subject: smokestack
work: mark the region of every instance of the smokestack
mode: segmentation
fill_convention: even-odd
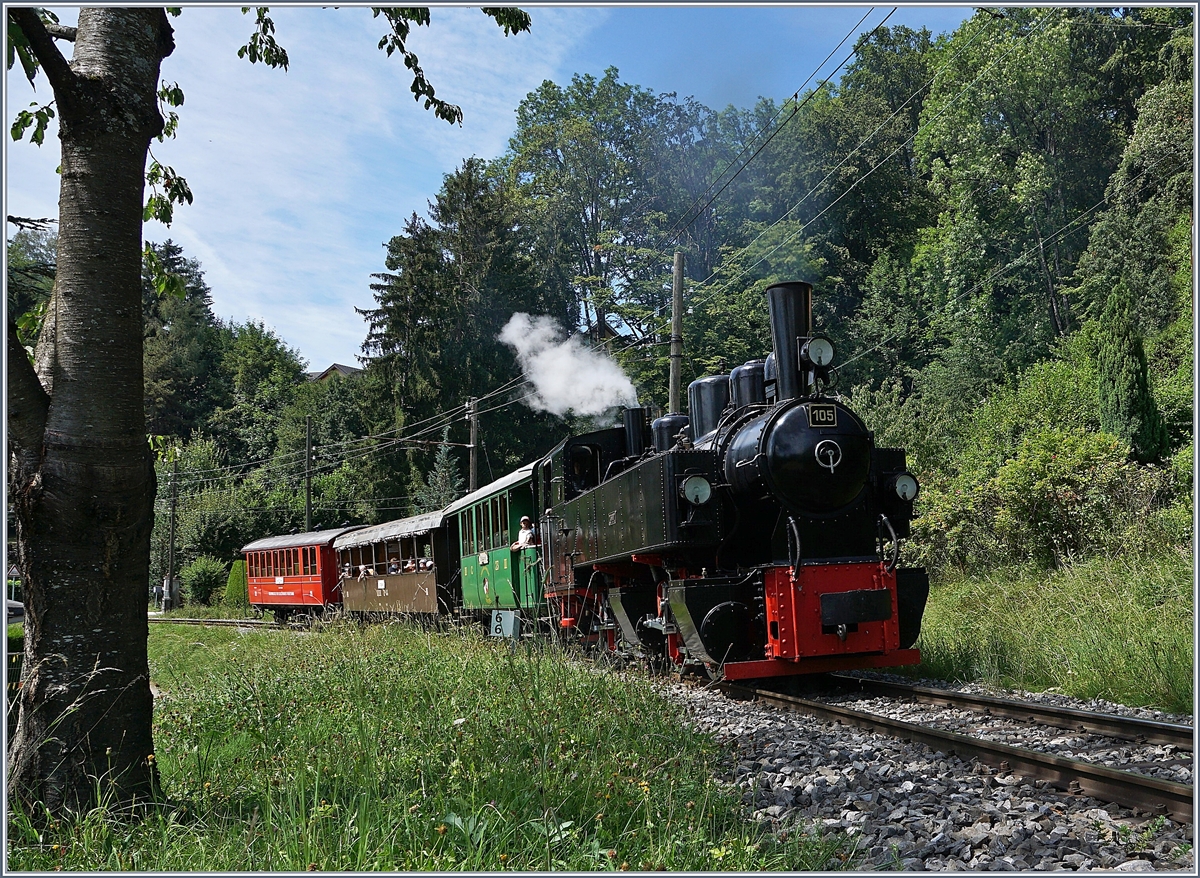
[[[804,383],[800,374],[798,338],[812,336],[812,318],[811,313],[812,285],[802,281],[774,284],[766,290],[768,302],[777,376],[775,403],[779,403],[799,397]]]

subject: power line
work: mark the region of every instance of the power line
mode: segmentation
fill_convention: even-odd
[[[1079,224],[1117,195],[1123,193],[1127,186],[1167,160],[1165,156],[1145,168],[1137,175],[1121,186],[1118,191],[1105,195],[1099,202],[1088,208],[1040,242],[1040,246],[1055,243],[1068,235],[1073,234],[1083,228]],[[996,269],[973,286],[950,297],[942,307],[943,311],[951,305],[983,288],[986,284],[1032,258],[1037,248],[1030,245],[1017,258]],[[899,337],[901,333],[897,332],[885,338],[872,347],[857,353],[841,364],[845,366],[863,357],[879,350],[882,346]],[[916,325],[920,326],[930,316],[923,316],[917,318]],[[1139,191],[1149,184],[1148,180],[1133,191]]]

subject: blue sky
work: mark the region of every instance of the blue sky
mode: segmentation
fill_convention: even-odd
[[[533,18],[532,32],[508,37],[475,7],[433,7],[431,27],[415,29],[410,41],[438,95],[463,107],[462,127],[440,121],[413,101],[403,62],[374,48],[386,28],[364,8],[275,7],[271,11],[291,63],[287,72],[249,64],[235,54],[252,30],[254,20],[235,7],[186,7],[175,24],[177,50],[163,63],[162,79],[180,84],[186,96],[176,140],[151,145],[155,156],[187,178],[196,202],[177,210],[171,229],[148,222],[144,236],[154,241],[171,237],[202,264],[219,317],[262,320],[318,370],[334,362],[354,364],[367,328],[353,308],[371,307],[370,274],[383,270],[384,245],[413,212],[424,214],[442,179],[466,157],[496,158],[506,148],[520,100],[547,78],[563,84],[575,73],[601,74],[608,66],[618,67],[622,80],[653,90],[694,97],[711,108],[752,106],[761,95],[780,101],[792,95],[868,10],[869,6],[651,6],[525,6]],[[57,140],[49,135],[44,147],[12,142],[5,133],[5,195],[7,214],[51,218],[57,214]],[[972,13],[968,7],[915,6],[898,8],[887,22],[948,32]],[[33,92],[17,66],[6,78],[5,132],[19,110],[49,94],[44,79]],[[858,31],[874,28],[893,7],[871,10]],[[823,77],[849,50],[850,40],[818,74]],[[56,8],[63,23],[74,23],[75,11]]]

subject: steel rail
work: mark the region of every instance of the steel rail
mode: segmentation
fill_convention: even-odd
[[[259,619],[242,619],[238,620],[222,619],[164,618],[150,615],[147,620],[152,623],[194,625],[210,627],[273,627],[275,623]]]
[[[1193,788],[1187,785],[971,737],[957,733],[931,728],[831,704],[813,701],[779,693],[722,683],[719,688],[731,697],[761,702],[813,715],[820,718],[921,743],[964,759],[974,759],[997,768],[1048,781],[1052,785],[1073,794],[1085,794],[1099,800],[1169,816],[1181,822],[1193,822]]]
[[[892,696],[910,697],[919,702],[966,708],[990,715],[1039,723],[1059,728],[1082,731],[1144,743],[1171,745],[1191,752],[1194,748],[1194,730],[1192,726],[1020,701],[990,696],[979,695],[835,673],[832,678],[840,683],[856,687],[863,691]]]

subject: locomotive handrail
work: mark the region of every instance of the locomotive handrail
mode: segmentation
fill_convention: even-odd
[[[885,570],[890,573],[895,569],[898,563],[899,555],[899,539],[894,528],[885,514],[881,513],[880,518],[887,528],[891,535],[893,548],[891,561],[887,563]],[[880,553],[882,556],[882,544],[880,547]]]

